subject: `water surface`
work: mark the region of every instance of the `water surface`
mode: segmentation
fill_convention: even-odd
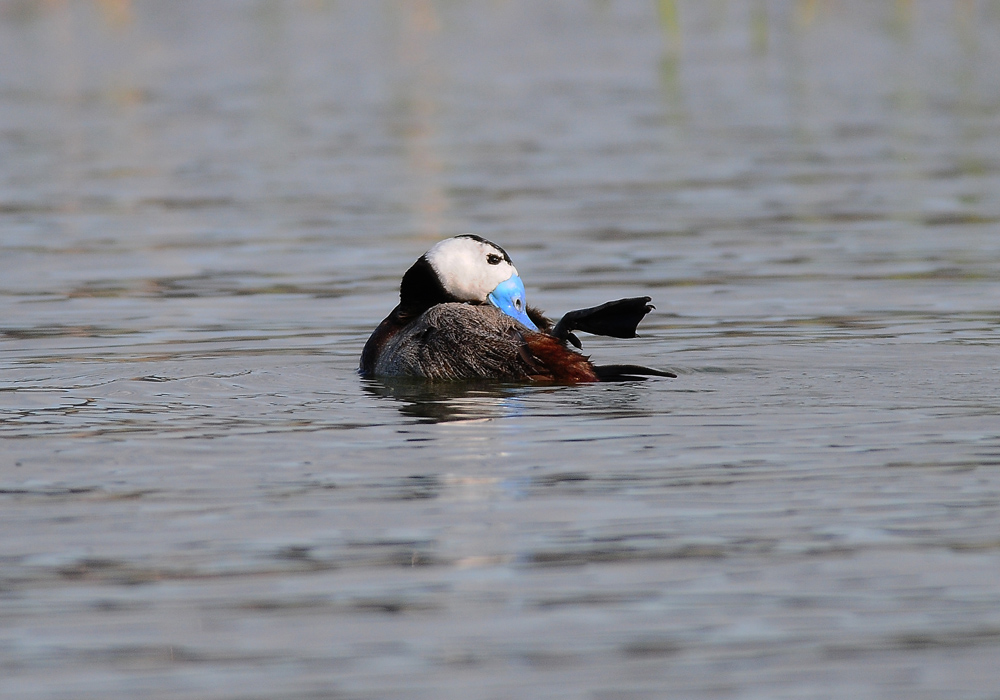
[[[46,2],[0,1],[0,522],[0,693],[6,698],[858,698],[997,699],[1000,648],[1000,100],[1000,10],[995,2],[321,2]],[[647,293],[657,306],[635,341],[583,338],[595,361],[650,364],[677,371],[678,379],[576,387],[421,384],[360,380],[354,372],[364,339],[394,304],[401,272],[437,239],[469,231],[491,238],[511,252],[533,303],[553,313]]]

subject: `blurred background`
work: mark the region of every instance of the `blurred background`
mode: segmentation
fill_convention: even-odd
[[[136,250],[197,235],[208,248],[237,254],[252,241],[338,241],[342,248],[364,247],[399,264],[441,236],[472,229],[515,247],[562,237],[682,236],[726,219],[731,227],[779,229],[827,222],[879,230],[900,220],[933,225],[989,223],[998,214],[992,168],[996,158],[1000,5],[989,0],[851,2],[836,0],[742,1],[554,2],[538,7],[517,2],[184,2],[5,0],[0,6],[3,149],[2,189],[5,236],[72,236],[79,241],[112,241]],[[108,277],[147,279],[223,268],[220,260],[181,262],[176,260]],[[244,245],[210,243],[236,225]],[[96,266],[115,248],[78,261],[77,267]]]
[[[1000,370],[1000,0],[0,0],[0,528],[0,693],[6,698],[746,698],[997,699],[1000,634]],[[402,272],[436,240],[468,231],[493,239],[511,253],[533,303],[555,315],[617,297],[651,294],[657,307],[635,341],[584,338],[595,360],[671,367],[680,378],[611,387],[404,387],[360,380],[354,372],[364,339],[395,304]]]

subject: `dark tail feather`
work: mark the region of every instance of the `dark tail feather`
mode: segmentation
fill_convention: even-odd
[[[578,330],[593,334],[621,338],[631,338],[636,336],[636,326],[654,308],[650,303],[651,297],[636,297],[607,302],[598,306],[567,312],[554,327],[551,334],[563,340],[573,341],[572,331]],[[573,344],[579,346],[578,341]]]
[[[599,380],[610,382],[617,381],[643,380],[647,376],[657,376],[674,378],[678,377],[675,373],[636,365],[621,364],[617,365],[612,365],[594,366],[594,370]]]

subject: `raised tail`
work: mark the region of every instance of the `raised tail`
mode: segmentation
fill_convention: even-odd
[[[605,365],[601,366],[595,365],[593,369],[599,380],[608,382],[623,381],[644,380],[646,376],[657,376],[674,378],[678,377],[675,373],[637,365],[621,364],[614,365]]]

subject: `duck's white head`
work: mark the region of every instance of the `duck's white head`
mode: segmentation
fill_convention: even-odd
[[[527,315],[524,286],[508,254],[499,246],[478,236],[466,234],[440,241],[424,254],[405,274],[401,287],[401,300],[404,305],[429,305],[450,301],[478,304],[491,304],[532,330],[538,329]]]

